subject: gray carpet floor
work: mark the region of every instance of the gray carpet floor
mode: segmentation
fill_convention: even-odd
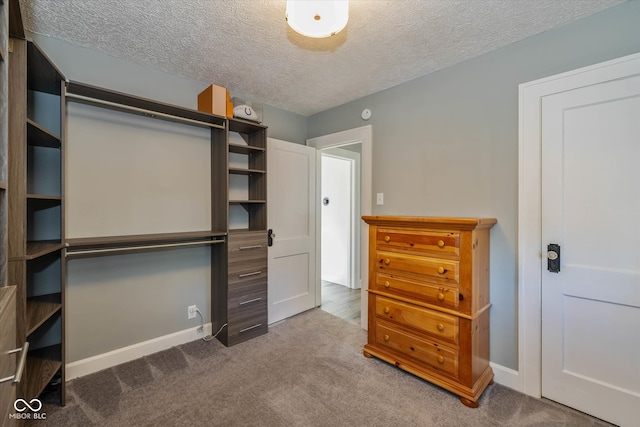
[[[367,333],[358,327],[318,309],[314,309],[272,326],[268,334],[228,349],[215,340],[211,342],[195,341],[71,381],[67,385],[67,404],[64,408],[45,402],[46,421],[34,421],[29,425],[40,426],[331,426],[449,426],[453,427],[476,426],[605,426],[609,424],[549,401],[532,398],[497,384],[490,386],[481,397],[479,409],[471,409],[461,404],[457,396],[376,359],[367,359],[361,354]]]

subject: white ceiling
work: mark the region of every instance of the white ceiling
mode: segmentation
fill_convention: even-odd
[[[308,39],[290,30],[284,20],[285,0],[22,0],[23,19],[28,30],[94,49],[144,65],[206,84],[214,83],[227,87],[233,94],[304,115],[310,115],[402,83],[624,2],[624,0],[350,0],[350,20],[345,30],[329,39]]]

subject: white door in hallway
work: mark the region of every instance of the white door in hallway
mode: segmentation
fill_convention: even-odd
[[[354,166],[352,160],[323,153],[321,162],[322,174],[321,196],[322,200],[321,215],[321,279],[330,282],[348,287],[354,287],[351,282],[352,278],[352,220],[353,215],[352,196],[352,177]]]
[[[316,303],[316,278],[315,203],[316,149],[307,146],[269,138],[267,143],[268,181],[267,189],[268,207],[268,224],[273,233],[273,245],[268,248],[268,323],[273,323],[315,307]]]
[[[542,101],[542,247],[543,260],[548,253],[548,244],[558,244],[560,248],[560,271],[556,273],[544,269],[542,273],[542,396],[622,426],[636,426],[640,417],[640,68],[625,78],[605,82],[547,96]]]

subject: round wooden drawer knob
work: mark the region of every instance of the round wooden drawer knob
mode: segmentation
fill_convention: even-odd
[[[384,260],[384,264],[387,265],[391,264],[390,263],[390,258],[389,260],[388,258]]]
[[[437,294],[437,299],[440,301],[444,301],[445,296],[443,296],[445,295],[441,292]]]
[[[389,314],[390,310],[388,307],[385,307],[383,310],[383,311],[385,314]]]
[[[384,283],[384,287],[387,288],[391,287],[390,286],[390,282],[389,281],[385,281]]]
[[[437,271],[439,274],[443,274],[447,271],[446,270],[445,268],[441,266],[442,267],[438,267]]]
[[[384,237],[384,241],[387,242],[389,242],[391,240],[390,235],[389,237],[388,235]]]
[[[438,323],[440,324],[437,324],[437,328],[440,332],[444,331],[445,327],[442,323]]]
[[[437,243],[437,246],[440,248],[444,248],[445,246],[445,242],[443,240],[439,240]]]
[[[440,355],[437,358],[437,362],[441,364],[445,363],[444,362],[444,357]]]
[[[383,338],[384,338],[384,341],[389,341],[390,337],[389,335],[385,334]]]

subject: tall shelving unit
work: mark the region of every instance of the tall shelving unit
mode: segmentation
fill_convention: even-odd
[[[9,28],[8,10],[4,0],[0,0],[0,288],[7,285],[7,189],[8,173],[7,169],[8,165],[8,130],[7,126],[8,118],[8,71],[7,66],[8,50]]]
[[[267,126],[239,119],[228,119],[227,151],[217,156],[227,159],[226,165],[228,185],[228,237],[226,286],[219,286],[212,294],[213,315],[212,320],[214,332],[222,328],[218,337],[221,342],[229,347],[266,333],[268,329],[267,316],[267,248],[268,244],[267,227],[267,173],[266,148]]]
[[[18,285],[17,300],[17,338],[19,347],[25,342],[29,343],[27,362],[18,394],[25,399],[37,398],[47,386],[58,386],[61,406],[65,403],[64,378],[64,304],[65,300],[64,221],[64,76],[33,42],[14,37],[9,74],[11,91],[9,95],[10,109],[9,113],[10,137],[8,152],[11,160],[9,164],[8,261],[9,278]]]

